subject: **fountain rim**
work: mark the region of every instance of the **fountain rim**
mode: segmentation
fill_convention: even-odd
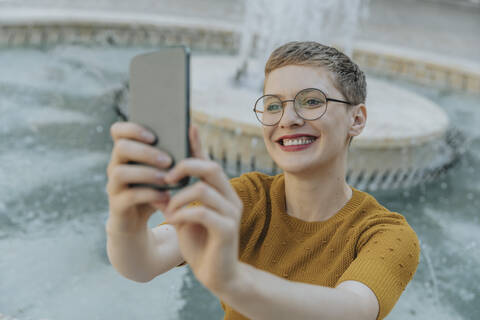
[[[448,128],[444,128],[444,130],[439,130],[428,135],[424,135],[416,137],[400,138],[372,138],[367,140],[365,139],[354,139],[352,142],[351,148],[371,149],[375,149],[376,151],[403,148],[418,147],[430,143],[435,140],[443,138]],[[240,129],[242,133],[262,139],[263,137],[262,126],[243,122],[240,123],[227,117],[214,117],[206,112],[198,110],[193,110],[193,119],[198,123],[220,127],[232,132],[236,132]]]
[[[0,11],[0,26],[28,26],[32,27],[39,26],[83,25],[88,26],[96,25],[101,26],[125,26],[133,29],[140,27],[170,26],[181,27],[205,29],[216,31],[225,31],[230,32],[239,30],[238,26],[234,24],[214,22],[199,18],[181,16],[138,13],[110,12],[94,11],[82,9],[49,9],[31,8],[27,9],[11,8],[6,7]]]
[[[29,30],[40,28],[48,30],[75,28],[119,29],[144,32],[173,28],[180,32],[188,32],[194,30],[200,33],[199,37],[210,38],[221,37],[211,48],[206,45],[205,51],[218,52],[220,48],[224,53],[237,54],[243,27],[240,23],[232,23],[215,21],[199,18],[174,15],[166,15],[135,13],[96,11],[81,9],[61,9],[21,8],[4,6],[0,12],[0,48],[11,47],[7,40],[5,46],[5,36],[2,40],[2,31],[18,28]],[[356,40],[353,45],[352,58],[365,71],[388,76],[398,76],[417,83],[436,86],[446,86],[444,88],[480,94],[480,64],[474,61],[440,55],[435,53],[378,43],[370,41],[360,41]],[[90,39],[83,44],[94,44],[94,39]],[[23,43],[22,46],[28,46],[32,43]],[[54,45],[59,43],[46,43],[46,45]]]

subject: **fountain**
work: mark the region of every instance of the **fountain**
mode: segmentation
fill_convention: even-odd
[[[192,60],[193,86],[192,94],[193,120],[199,125],[202,138],[212,158],[221,163],[231,176],[237,176],[245,172],[257,170],[270,174],[277,173],[276,164],[271,160],[264,146],[261,127],[248,107],[262,94],[264,66],[269,55],[277,46],[292,40],[312,40],[343,48],[352,53],[352,42],[360,14],[366,11],[365,1],[276,1],[274,7],[269,0],[254,1],[246,1],[246,14],[238,56],[194,56]],[[347,177],[347,183],[364,190],[408,188],[433,179],[455,163],[460,158],[463,139],[456,129],[451,127],[445,112],[434,103],[425,98],[369,76],[367,100],[368,124],[363,133],[353,141],[349,154]],[[120,115],[128,118],[127,91],[125,87],[118,100]],[[218,69],[212,70],[211,65],[216,65]]]
[[[0,172],[0,312],[22,319],[151,318],[163,315],[169,319],[194,319],[220,317],[222,312],[215,298],[201,288],[187,268],[177,268],[145,284],[132,283],[115,273],[105,256],[103,224],[109,213],[104,188],[106,182],[105,169],[111,150],[108,128],[118,117],[113,108],[127,116],[125,83],[130,57],[160,46],[181,43],[192,47],[192,97],[193,119],[201,128],[201,134],[213,158],[221,162],[231,175],[254,169],[276,174],[277,169],[265,153],[259,128],[250,107],[258,94],[254,72],[265,58],[257,53],[259,36],[241,37],[249,29],[241,24],[243,12],[234,1],[208,0],[231,14],[216,22],[226,13],[205,10],[195,1],[182,1],[181,5],[170,4],[161,10],[146,1],[138,1],[139,10],[130,10],[118,2],[116,12],[85,10],[93,3],[78,4],[56,1],[55,6],[46,10],[39,7],[40,0],[23,0],[23,8],[13,2],[0,3],[0,107],[3,112],[0,131],[7,138],[0,141],[0,155],[3,165]],[[335,43],[319,38],[348,52],[367,74],[369,122],[364,133],[355,140],[350,151],[349,182],[372,192],[379,201],[393,211],[402,212],[421,239],[422,255],[418,270],[388,319],[471,319],[478,311],[478,266],[479,222],[476,213],[480,203],[478,167],[480,163],[478,122],[480,118],[474,107],[479,105],[480,73],[478,65],[377,42],[355,41],[349,46],[347,40],[355,38],[352,32]],[[395,116],[410,119],[409,112],[420,112],[406,132],[381,113],[399,110],[384,102],[387,93],[408,101],[408,107],[421,106],[421,110],[403,111]],[[215,107],[226,103],[222,94],[211,96],[211,87],[229,91],[243,109],[213,119]],[[333,18],[342,13],[341,1],[322,1],[319,6],[331,5]],[[351,1],[361,14],[347,17],[354,22],[367,14],[365,2]],[[160,214],[153,216],[148,225],[154,226],[163,220]],[[291,10],[287,2],[280,1],[279,10]],[[96,6],[110,8],[108,1],[96,1]],[[370,10],[378,10],[378,3],[371,0]],[[258,7],[249,6],[249,11],[260,7],[266,2],[258,1]],[[229,146],[229,141],[236,141],[236,150]],[[300,10],[291,12],[290,22]],[[441,169],[456,164],[450,171]],[[423,8],[420,1],[415,9]]]
[[[270,53],[277,47],[290,41],[315,41],[328,45],[334,45],[343,47],[346,54],[351,56],[353,49],[352,44],[359,21],[367,17],[368,0],[338,1],[302,1],[298,3],[281,0],[272,5],[272,1],[266,0],[255,1],[249,0],[245,2],[246,12],[242,33],[241,44],[238,56],[240,63],[236,75],[236,80],[240,81],[243,75],[248,75],[258,81],[264,77],[263,70]]]

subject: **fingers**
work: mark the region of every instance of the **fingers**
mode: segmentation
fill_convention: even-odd
[[[131,122],[116,122],[111,127],[111,133],[114,140],[114,146],[112,152],[112,156],[107,168],[108,181],[107,190],[110,194],[115,194],[120,192],[124,189],[128,188],[128,184],[133,183],[165,184],[163,178],[164,174],[157,169],[166,169],[170,167],[172,161],[168,154],[152,146],[147,144],[155,140],[155,136],[150,132],[138,124]],[[127,165],[125,164],[138,162],[145,165]]]
[[[122,138],[116,141],[115,145],[112,152],[112,158],[111,162],[115,164],[125,164],[131,161],[140,162],[145,164],[163,169],[169,168],[171,164],[171,157],[167,153],[157,149],[157,148],[135,141]]]
[[[114,142],[120,139],[130,139],[135,140],[146,143],[151,144],[156,140],[154,133],[138,124],[133,122],[116,122],[110,127],[110,132]]]
[[[111,126],[110,130],[114,143],[111,162],[114,164],[123,163],[127,163],[132,160],[139,162],[143,162],[146,161],[146,163],[163,168],[165,163],[167,168],[171,162],[170,156],[165,152],[163,152],[152,146],[157,140],[153,132],[136,123],[130,122],[116,122]],[[157,158],[161,156],[168,159],[158,163]]]
[[[192,156],[195,158],[199,158],[201,159],[208,160],[209,158],[207,154],[203,149],[202,146],[198,129],[198,127],[194,125],[191,125],[189,129],[189,136]]]
[[[148,216],[156,210],[165,208],[170,198],[170,193],[166,191],[161,191],[145,186],[129,187],[129,184],[144,184],[161,185],[165,184],[163,177],[165,173],[163,169],[168,168],[171,164],[171,158],[165,153],[152,146],[156,143],[156,138],[153,133],[138,124],[130,122],[117,122],[112,125],[110,130],[114,143],[111,158],[107,168],[108,183],[107,188],[110,210],[110,216]],[[125,225],[138,223],[123,221]],[[126,163],[139,162],[139,165]]]
[[[221,166],[217,163],[213,161],[193,158],[185,159],[180,162],[172,169],[168,173],[165,177],[165,181],[169,184],[176,182],[187,176],[197,177],[199,178],[211,186],[229,201],[232,201],[234,204],[241,205],[241,202],[238,198],[238,196],[231,186],[231,185]]]
[[[171,215],[174,211],[176,216],[178,210],[183,206],[200,199],[202,204],[211,209],[225,216],[229,216],[237,219],[240,216],[237,212],[238,208],[236,208],[229,202],[216,190],[207,184],[201,181],[187,187],[173,196],[170,201],[165,211],[166,216]]]
[[[212,210],[206,207],[202,206],[197,206],[193,207],[186,207],[179,210],[172,216],[166,217],[166,222],[170,224],[197,223],[205,226],[209,230],[222,235],[222,239],[238,231],[236,230],[237,224],[230,219],[228,219],[218,214]]]
[[[109,181],[107,187],[108,192],[111,194],[115,194],[120,192],[124,189],[127,189],[129,184],[139,183],[163,185],[166,184],[164,178],[166,172],[151,167],[140,165],[128,165],[118,165],[113,168],[109,176]]]
[[[115,206],[118,206],[122,208],[130,208],[142,204],[155,203],[164,202],[168,202],[170,198],[170,194],[166,192],[162,192],[149,188],[143,188],[138,187],[126,189],[122,192],[115,196]]]

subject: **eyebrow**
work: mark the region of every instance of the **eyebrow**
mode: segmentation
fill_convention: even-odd
[[[328,91],[323,88],[310,87],[306,87],[306,88],[301,89],[297,91],[293,97],[299,92],[305,89],[312,88],[321,90],[324,94],[328,96]],[[280,97],[281,99],[285,99],[285,96],[281,94],[275,93],[264,93],[264,95],[274,95]]]
[[[285,99],[286,97],[284,95],[275,93],[266,93],[266,95],[273,95],[278,97],[282,99]]]

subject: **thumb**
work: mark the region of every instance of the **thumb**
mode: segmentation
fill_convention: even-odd
[[[210,159],[209,158],[206,152],[202,149],[202,145],[200,139],[199,131],[197,126],[192,124],[189,129],[190,147],[191,153],[194,158],[198,158],[206,160]]]

